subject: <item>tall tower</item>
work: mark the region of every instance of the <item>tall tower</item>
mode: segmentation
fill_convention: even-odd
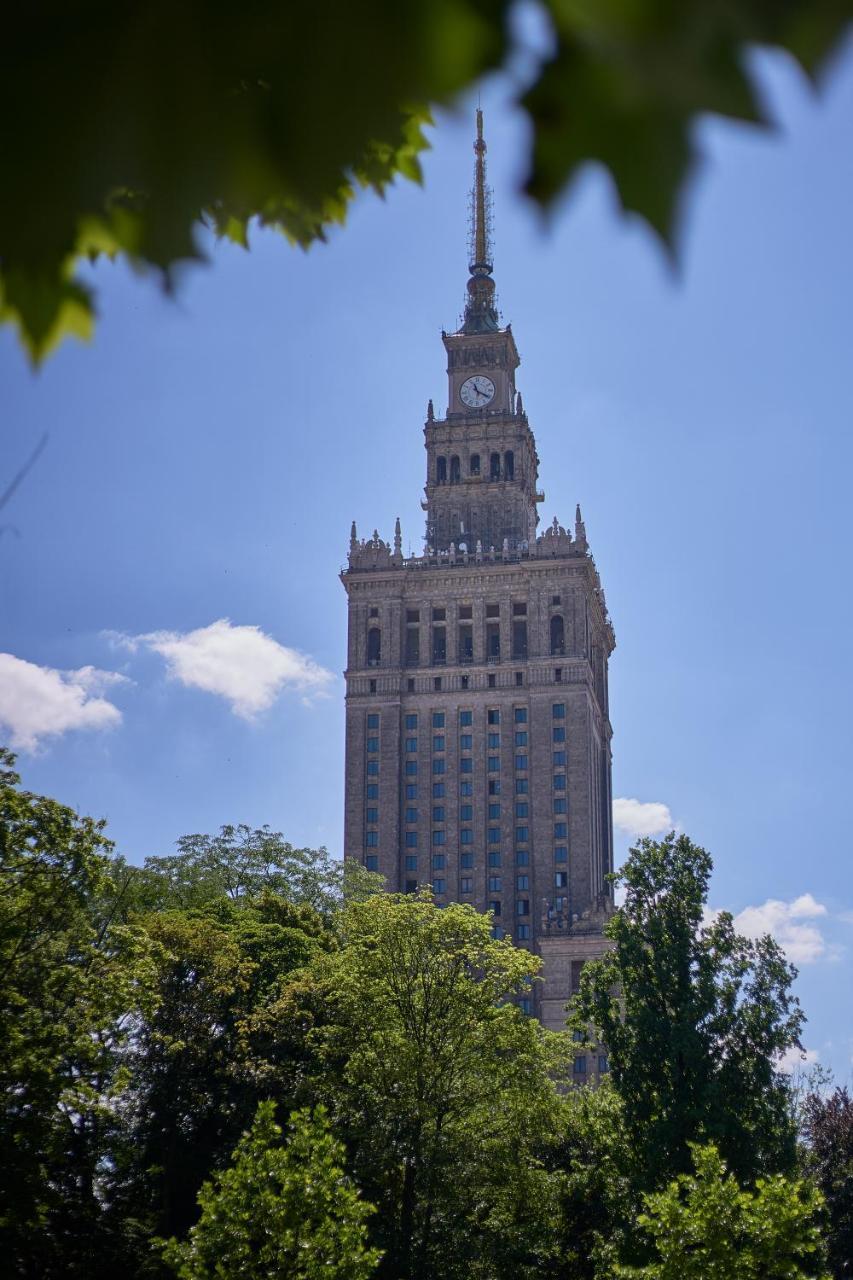
[[[399,520],[391,544],[378,536],[360,541],[353,522],[347,569],[340,575],[348,596],[345,855],[383,874],[388,890],[408,892],[430,883],[437,903],[462,900],[494,915],[494,930],[543,955],[543,979],[526,1003],[548,1026],[560,1026],[584,961],[604,948],[602,925],[613,908],[607,873],[612,870],[611,763],[607,670],[615,639],[579,507],[571,530],[557,520],[538,533],[538,455],[514,377],[520,361],[511,326],[501,327],[496,307],[482,114],[478,109],[467,296],[461,329],[442,335],[447,357],[448,397],[445,417],[436,417],[430,400],[424,429],[427,469],[425,492],[426,536],[423,554],[404,558]]]

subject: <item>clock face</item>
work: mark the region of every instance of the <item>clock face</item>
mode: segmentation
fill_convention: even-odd
[[[460,397],[465,405],[475,408],[485,407],[493,399],[495,392],[495,385],[490,378],[485,375],[475,375],[465,380],[460,389]]]

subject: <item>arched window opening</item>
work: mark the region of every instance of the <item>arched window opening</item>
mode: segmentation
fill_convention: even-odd
[[[492,453],[490,456],[490,479],[495,480],[500,479],[500,453]]]
[[[450,483],[456,483],[460,482],[461,477],[460,462],[460,458],[455,455],[450,458]]]
[[[469,470],[471,476],[480,476],[480,454],[473,454],[470,458]]]
[[[506,479],[511,480],[514,478],[514,456],[513,451],[506,451],[504,455],[504,473]]]
[[[447,459],[443,456],[439,456],[436,461],[436,482],[440,484],[446,482],[447,478]]]
[[[379,627],[371,627],[368,632],[367,653],[367,665],[374,668],[380,664],[381,652],[381,635]]]
[[[558,614],[552,616],[550,622],[550,652],[552,656],[561,656],[565,653],[564,634],[564,621],[562,616]]]

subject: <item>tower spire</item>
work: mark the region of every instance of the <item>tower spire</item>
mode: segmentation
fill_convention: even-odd
[[[498,316],[495,304],[495,284],[492,278],[493,264],[491,237],[492,211],[492,193],[486,182],[486,157],[487,147],[483,134],[483,112],[478,106],[476,113],[477,136],[474,143],[475,161],[474,181],[470,203],[469,266],[468,295],[465,308],[463,330],[467,333],[493,332],[498,329]]]

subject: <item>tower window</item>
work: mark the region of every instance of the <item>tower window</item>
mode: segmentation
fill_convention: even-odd
[[[409,678],[407,682],[407,692],[415,692],[415,682],[414,678]]]
[[[488,674],[488,688],[496,688],[496,678],[494,674]]]
[[[463,674],[460,679],[460,685],[463,690],[467,690],[469,686],[469,678],[467,674]]]
[[[436,460],[436,482],[439,484],[446,483],[447,477],[447,459],[443,456],[439,456]]]
[[[499,618],[499,604],[495,603],[488,604],[487,602],[485,612],[487,618]]]
[[[435,622],[441,621],[442,622],[446,620],[446,609],[443,607],[437,607],[432,609],[432,620]]]
[[[458,615],[460,620],[471,620],[473,615],[472,605],[459,605],[459,611]]]
[[[377,683],[375,679],[371,679],[369,682],[369,693],[373,694],[377,692]]]
[[[526,617],[527,613],[527,602],[513,602],[513,615],[517,617]]]
[[[446,662],[446,627],[443,625],[434,625],[432,631],[433,665],[444,665]]]
[[[420,619],[420,614],[418,609],[406,609],[406,618],[407,624],[418,623]]]
[[[500,656],[500,627],[498,622],[487,623],[486,631],[487,651],[487,660],[497,660]]]
[[[513,635],[513,658],[518,659],[527,657],[527,625],[526,621],[514,621],[512,633]]]
[[[523,674],[520,670],[515,673],[515,682],[516,686],[523,686]]]
[[[480,454],[474,454],[470,456],[469,471],[471,476],[480,476]]]
[[[455,455],[450,458],[450,483],[457,483],[461,480],[460,461],[459,456]]]
[[[369,612],[369,618],[379,618],[379,612],[378,607],[370,607]]]
[[[511,480],[514,478],[514,455],[513,451],[506,451],[504,455],[504,471],[506,479]]]
[[[564,621],[562,615],[556,614],[550,618],[550,651],[552,656],[561,656],[565,653],[564,638]]]
[[[495,452],[490,455],[490,479],[499,481],[501,472],[500,463],[500,454]]]
[[[367,655],[367,662],[368,666],[379,666],[381,655],[381,634],[379,628],[375,627],[371,627],[368,632]]]
[[[438,677],[434,677],[433,686],[435,691],[441,691],[442,687],[442,679],[439,675]]]

